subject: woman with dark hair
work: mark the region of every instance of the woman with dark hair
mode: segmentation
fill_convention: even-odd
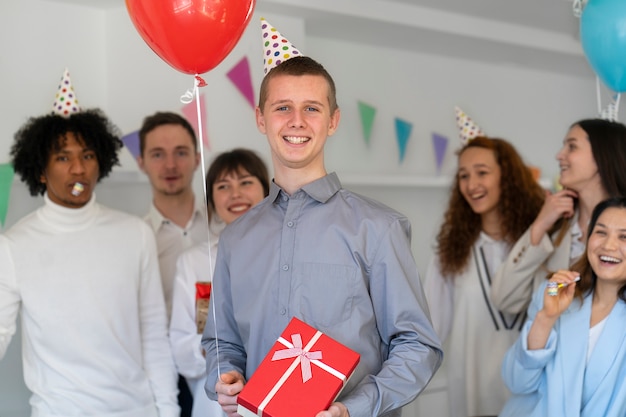
[[[177,263],[173,294],[172,316],[170,326],[170,341],[178,372],[186,378],[194,397],[192,417],[214,417],[223,415],[221,407],[218,403],[209,399],[204,391],[206,375],[206,364],[200,340],[207,311],[198,308],[198,300],[209,296],[202,291],[210,292],[210,284],[215,261],[219,233],[225,224],[230,224],[260,202],[269,192],[269,178],[266,165],[252,150],[238,148],[219,154],[211,164],[206,176],[207,209],[209,221],[209,232],[207,236],[211,244],[210,250],[208,242],[190,248],[181,254]]]
[[[451,415],[456,417],[497,415],[509,394],[500,381],[500,366],[503,355],[518,336],[524,318],[520,315],[507,315],[498,311],[489,298],[491,276],[506,256],[511,246],[527,228],[540,210],[545,194],[513,146],[505,140],[479,136],[466,144],[458,153],[458,169],[443,222],[437,238],[436,256],[431,260],[425,280],[425,291],[429,303],[433,325],[442,340],[447,340],[446,363],[448,374],[448,392]]]
[[[584,250],[585,234],[593,209],[601,201],[609,197],[626,196],[626,126],[620,123],[599,119],[588,119],[576,122],[570,128],[556,157],[559,162],[562,190],[548,196],[536,219],[516,243],[494,278],[492,286],[492,298],[495,305],[502,311],[517,313],[525,311],[535,290],[546,278],[551,271],[566,269],[581,256]]]
[[[558,270],[535,293],[528,311],[529,319],[523,328],[518,340],[507,353],[502,368],[503,380],[513,394],[499,417],[568,416],[595,417],[622,417],[626,415],[626,306],[626,198],[611,198],[598,204],[592,214],[586,236],[586,248],[578,261],[568,270]]]

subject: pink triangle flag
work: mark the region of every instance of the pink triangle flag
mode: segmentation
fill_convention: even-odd
[[[244,56],[227,74],[228,77],[243,95],[254,110],[255,107],[255,103],[250,68],[248,58]]]
[[[199,100],[200,106],[200,112],[202,127],[203,132],[199,132],[199,127],[197,113],[197,104],[194,100],[182,107],[182,113],[192,126],[198,138],[202,137],[202,142],[204,146],[208,149],[210,149],[210,145],[207,133],[206,113],[205,98],[204,94],[201,94],[195,98]]]

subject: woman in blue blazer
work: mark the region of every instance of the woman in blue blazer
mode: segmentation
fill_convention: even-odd
[[[585,253],[571,269],[557,271],[538,289],[528,310],[528,318],[518,340],[505,355],[502,370],[503,379],[513,395],[501,412],[500,417],[520,416],[615,417],[626,417],[626,198],[611,198],[597,205],[590,220]]]

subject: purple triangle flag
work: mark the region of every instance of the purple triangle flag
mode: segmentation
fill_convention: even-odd
[[[432,132],[432,141],[435,153],[436,161],[437,172],[439,175],[441,168],[446,151],[448,143],[448,138],[442,135]]]
[[[140,155],[139,134],[139,130],[125,135],[121,139],[125,146],[133,156],[136,160]]]

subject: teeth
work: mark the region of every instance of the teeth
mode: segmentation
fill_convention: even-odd
[[[246,211],[248,207],[247,205],[241,205],[239,206],[235,206],[230,208],[230,211],[235,212],[239,212]]]
[[[307,137],[286,136],[285,136],[284,139],[293,144],[301,144],[309,140],[309,138]]]
[[[608,256],[600,256],[600,260],[604,262],[616,263],[620,263],[621,262],[619,259]]]

